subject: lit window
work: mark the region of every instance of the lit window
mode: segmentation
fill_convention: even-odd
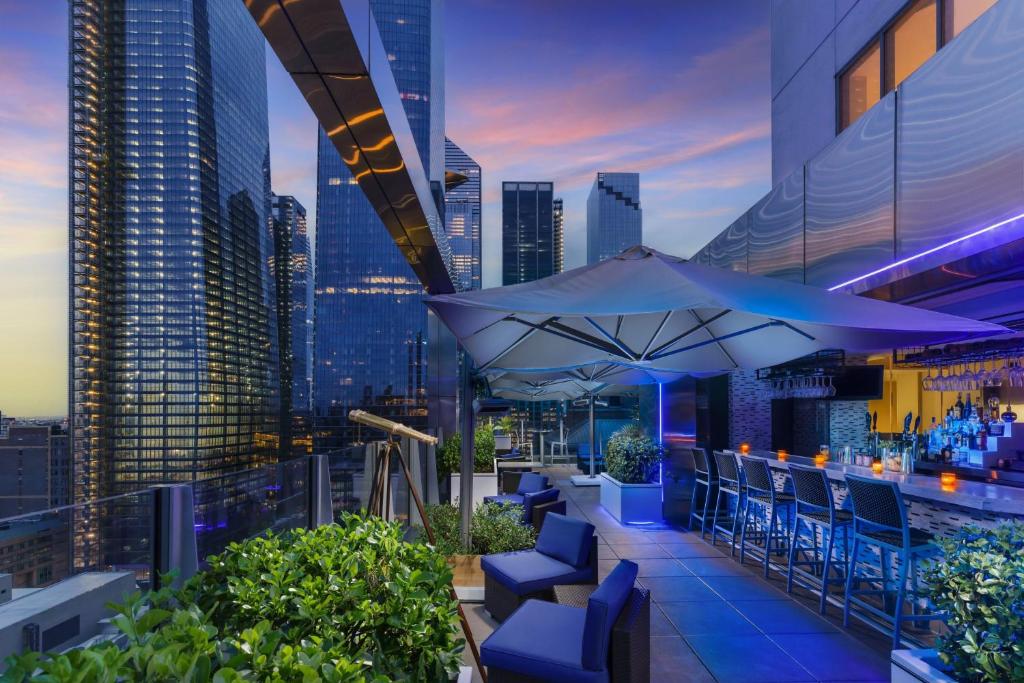
[[[937,50],[938,32],[938,20],[935,0],[917,0],[885,34],[887,59],[886,78],[886,92],[895,88],[934,54]]]
[[[872,106],[879,101],[881,93],[881,57],[879,45],[875,43],[856,63],[844,72],[840,79],[840,105],[841,129],[844,129],[855,121]]]
[[[330,177],[328,183],[332,186],[336,186],[341,184],[341,179],[337,177]]]
[[[958,35],[981,15],[995,4],[997,0],[945,0],[944,7],[944,40],[948,42]]]

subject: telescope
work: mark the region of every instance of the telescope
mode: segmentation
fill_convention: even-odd
[[[436,445],[438,441],[436,437],[423,433],[403,424],[374,415],[362,410],[351,410],[348,416],[350,421],[365,425],[385,432],[389,434],[406,437],[431,445]]]

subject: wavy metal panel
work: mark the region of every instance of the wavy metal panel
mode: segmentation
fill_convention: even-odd
[[[900,86],[899,97],[897,252],[901,260],[1024,212],[1024,2],[1014,1],[996,4]],[[1021,237],[1021,226],[1011,225],[972,241],[972,252]],[[908,265],[913,273],[931,265],[926,259]],[[935,255],[948,260],[947,254]]]
[[[710,266],[745,272],[747,271],[747,244],[749,217],[749,210],[733,223],[709,244]]]
[[[895,93],[890,93],[846,130],[827,148],[806,165],[806,282],[813,285],[829,287],[892,262],[894,252]]]
[[[804,174],[802,168],[788,176],[774,188],[751,209],[748,230],[748,271],[753,274],[764,275],[800,283],[804,282]]]

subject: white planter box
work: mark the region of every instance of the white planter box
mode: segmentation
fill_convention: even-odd
[[[912,650],[893,650],[891,654],[891,682],[896,683],[955,683],[955,680],[937,667],[940,663],[935,649],[916,649]]]
[[[473,508],[475,509],[478,504],[482,503],[485,496],[493,496],[498,495],[498,475],[494,473],[475,473],[473,476]],[[461,476],[453,473],[450,477],[450,489],[452,502],[455,503],[460,495],[460,490]]]
[[[657,522],[663,520],[662,503],[663,494],[661,484],[625,484],[602,472],[599,476],[600,482],[600,504],[621,523]]]

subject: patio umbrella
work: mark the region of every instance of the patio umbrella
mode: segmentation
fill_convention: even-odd
[[[753,369],[771,366],[826,349],[867,351],[933,344],[1009,332],[1005,327],[945,314],[697,264],[638,245],[611,259],[520,285],[427,297],[426,302],[453,332],[481,370],[548,371],[569,370],[583,366],[614,366],[651,373],[664,371],[712,374],[743,368]]]

